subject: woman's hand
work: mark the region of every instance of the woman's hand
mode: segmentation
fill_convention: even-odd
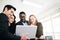
[[[35,37],[35,40],[38,40],[40,38]]]
[[[42,35],[41,34],[40,39],[44,39],[44,36]]]
[[[28,40],[29,38],[27,34],[22,34],[21,39],[22,40]]]
[[[44,36],[42,35],[39,37],[41,38],[35,37],[35,40],[42,39],[44,39]]]

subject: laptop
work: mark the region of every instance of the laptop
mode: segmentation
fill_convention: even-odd
[[[16,28],[16,35],[22,36],[23,34],[27,34],[28,37],[32,39],[33,38],[35,38],[37,29],[37,26],[36,26],[24,25],[25,26],[21,25],[17,25]]]

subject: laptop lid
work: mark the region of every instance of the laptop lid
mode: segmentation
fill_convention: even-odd
[[[17,25],[16,28],[16,35],[22,36],[24,34],[28,34],[26,35],[30,38],[35,38],[36,34],[37,26],[33,26],[27,25],[25,26],[21,25]]]

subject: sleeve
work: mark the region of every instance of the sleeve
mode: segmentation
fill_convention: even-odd
[[[11,40],[20,40],[20,36],[17,36],[12,34],[8,32],[8,39]]]
[[[38,22],[37,27],[36,37],[38,37],[39,38],[42,34],[43,36],[43,28],[41,23],[39,23]]]
[[[2,14],[0,14],[0,37],[2,38],[6,38],[7,34],[7,33],[8,21],[6,16]]]

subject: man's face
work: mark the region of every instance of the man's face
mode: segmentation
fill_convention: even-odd
[[[9,18],[9,15],[13,15],[14,13],[14,9],[12,8],[9,10],[7,9],[6,13]]]
[[[27,15],[24,14],[20,14],[20,18],[21,20],[25,20],[25,16]]]

